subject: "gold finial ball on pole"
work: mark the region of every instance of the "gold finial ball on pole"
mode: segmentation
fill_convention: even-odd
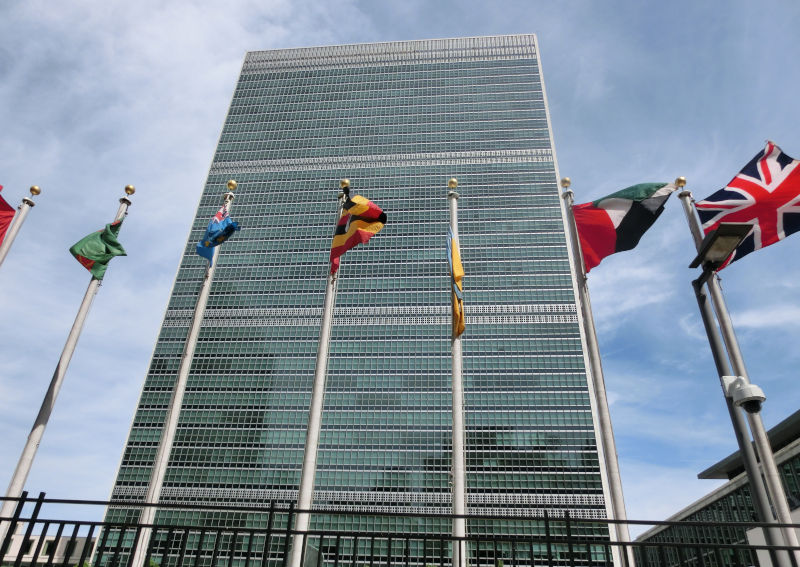
[[[453,177],[448,180],[448,188],[453,190],[457,188],[458,187],[458,183],[457,179]]]
[[[681,176],[675,180],[675,185],[679,188],[685,187],[687,182],[685,177]]]
[[[129,196],[133,195],[135,192],[135,187],[132,185],[127,185],[124,190],[125,190],[125,193]]]
[[[565,177],[561,179],[561,187],[565,189],[568,189],[571,185],[571,180],[569,177]]]
[[[39,186],[34,185],[30,187],[30,191],[31,195],[36,196],[40,194],[41,192],[41,190]]]
[[[340,180],[340,189],[345,190],[343,189],[348,189],[350,186],[350,180],[345,178]]]
[[[232,192],[233,191],[238,187],[238,183],[234,180],[232,179],[227,181],[226,186],[228,190]]]

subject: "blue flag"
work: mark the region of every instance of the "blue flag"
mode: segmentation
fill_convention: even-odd
[[[239,225],[229,217],[228,206],[226,202],[210,221],[204,236],[197,245],[196,250],[197,254],[209,260],[209,267],[213,262],[214,248],[226,240],[236,231],[240,230]]]

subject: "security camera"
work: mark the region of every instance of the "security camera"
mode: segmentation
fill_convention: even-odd
[[[759,386],[752,384],[742,384],[733,391],[732,399],[735,406],[742,407],[747,413],[757,413],[761,410],[762,404],[766,399],[765,394]]]

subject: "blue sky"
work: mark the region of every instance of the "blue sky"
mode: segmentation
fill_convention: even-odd
[[[515,33],[538,34],[560,173],[571,177],[577,202],[589,201],[635,183],[687,177],[689,189],[700,199],[726,184],[770,138],[791,156],[800,157],[800,125],[798,120],[800,4],[787,0],[759,4],[751,1],[436,1],[277,0],[213,2],[172,1],[48,2],[33,0],[0,4],[0,181],[5,199],[16,206],[33,183],[43,189],[0,273],[0,487],[5,490],[90,277],[66,251],[71,244],[112,218],[126,183],[138,188],[121,236],[129,257],[114,260],[95,301],[26,487],[62,498],[107,499],[178,264],[245,52],[272,48]],[[714,481],[698,481],[695,474],[735,450],[735,441],[690,287],[693,244],[676,198],[636,250],[608,258],[590,274],[590,284],[618,448],[629,518],[662,519],[717,486]],[[800,237],[794,237],[744,259],[722,272],[725,292],[751,377],[768,394],[762,418],[770,427],[797,410],[800,325]]]

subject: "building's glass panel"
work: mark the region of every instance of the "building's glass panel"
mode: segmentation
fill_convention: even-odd
[[[680,514],[671,521],[704,522],[742,522],[742,526],[730,525],[719,525],[699,527],[691,526],[670,526],[654,530],[640,537],[639,541],[647,543],[681,543],[690,544],[685,548],[667,548],[667,556],[662,564],[666,567],[677,567],[684,563],[678,553],[689,556],[696,551],[691,545],[698,543],[708,543],[714,545],[748,545],[748,523],[758,522],[756,511],[752,501],[749,482],[739,483],[739,487],[722,491],[722,495],[708,500],[703,506],[689,513]],[[800,445],[795,440],[790,448],[776,455],[777,464],[790,509],[794,510],[800,507]],[[750,549],[721,551],[720,567],[761,564],[755,551]],[[662,552],[653,548],[636,548],[638,563],[657,560]],[[641,557],[644,552],[648,557]]]
[[[388,225],[371,242],[344,255],[340,268],[314,504],[330,508],[439,512],[450,511],[451,424],[449,278],[445,243],[448,221],[447,178],[459,178],[459,227],[465,279],[467,330],[463,337],[466,408],[468,509],[473,513],[564,514],[588,518],[605,518],[605,504],[579,325],[541,79],[532,35],[256,52],[247,55],[180,267],[115,486],[113,498],[143,498],[205,264],[193,251],[230,177],[240,183],[231,214],[244,228],[222,246],[162,494],[162,501],[253,505],[296,500],[339,180],[350,177],[354,192],[364,194],[388,212]],[[218,522],[256,526],[264,519],[255,514],[215,517]],[[473,522],[472,532],[488,529],[484,523]],[[449,529],[420,522],[421,529]]]

